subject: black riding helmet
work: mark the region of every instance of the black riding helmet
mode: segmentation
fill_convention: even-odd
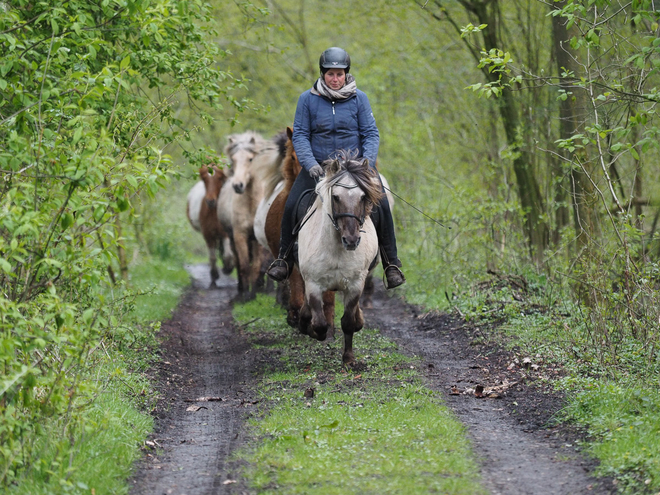
[[[346,51],[341,48],[336,47],[332,47],[325,50],[320,56],[319,65],[320,69],[323,74],[328,70],[333,68],[344,69],[347,74],[350,70],[350,57]]]

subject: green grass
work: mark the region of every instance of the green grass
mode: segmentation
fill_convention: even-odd
[[[128,493],[127,478],[131,474],[134,462],[141,457],[140,446],[153,426],[152,418],[143,412],[138,400],[132,401],[128,398],[132,389],[146,384],[125,375],[125,385],[114,385],[101,392],[97,399],[72,419],[77,423],[73,437],[56,443],[49,439],[51,431],[56,437],[58,429],[62,427],[62,419],[46,424],[38,442],[41,453],[38,463],[30,468],[21,483],[11,489],[11,493],[28,495],[60,493],[91,493],[92,488],[97,495]],[[105,376],[119,371],[106,366],[98,371]]]
[[[273,365],[265,374],[259,389],[262,407],[260,416],[250,424],[257,442],[238,455],[249,463],[244,476],[259,493],[343,494],[348,493],[383,494],[447,493],[456,494],[482,493],[475,465],[463,427],[444,406],[439,396],[424,386],[417,372],[418,363],[398,353],[395,345],[372,330],[363,330],[354,337],[355,356],[363,365],[360,371],[346,371],[341,368],[342,334],[333,342],[316,342],[288,327],[283,312],[275,306],[272,298],[260,296],[256,301],[235,307],[234,316],[239,323],[243,323],[253,343],[271,354]],[[314,388],[314,398],[304,397],[305,389]]]
[[[136,302],[134,316],[139,321],[160,321],[168,318],[177,304],[183,290],[190,285],[190,276],[177,259],[171,260],[163,260],[156,258],[148,258],[130,269],[131,274],[130,285],[132,289],[145,292]]]
[[[660,399],[657,394],[657,379],[652,387],[626,384],[621,380],[617,381],[593,380],[581,380],[580,390],[573,398],[564,412],[565,417],[587,428],[593,440],[583,446],[586,451],[601,461],[597,473],[602,474],[619,478],[621,491],[625,493],[657,493],[660,488]]]

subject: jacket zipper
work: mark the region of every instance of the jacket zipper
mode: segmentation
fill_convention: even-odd
[[[333,130],[336,130],[335,113],[335,102],[333,99],[332,103],[333,121]],[[333,132],[333,146],[335,149],[336,151],[336,132]]]

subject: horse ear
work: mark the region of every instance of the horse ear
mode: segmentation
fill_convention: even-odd
[[[324,169],[326,174],[333,175],[337,173],[339,171],[340,167],[340,163],[338,159],[330,159],[325,161],[324,161],[322,165]]]
[[[362,167],[366,169],[369,165],[369,160],[367,158],[363,158],[362,163]]]
[[[286,130],[288,138],[291,139],[292,139],[293,133],[293,129],[291,127],[287,127],[287,130]]]

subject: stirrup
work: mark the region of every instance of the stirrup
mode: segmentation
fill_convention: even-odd
[[[397,287],[401,285],[406,282],[406,278],[401,269],[396,264],[390,264],[383,270],[384,284],[387,290],[392,289]],[[391,268],[400,276],[400,280],[393,281],[391,285],[387,273]]]
[[[288,263],[285,259],[281,258],[277,258],[271,263],[266,272],[267,275],[272,279],[278,282],[282,282],[288,279],[294,267]],[[286,273],[284,277],[280,276],[274,276],[270,271],[274,268],[286,268]]]

